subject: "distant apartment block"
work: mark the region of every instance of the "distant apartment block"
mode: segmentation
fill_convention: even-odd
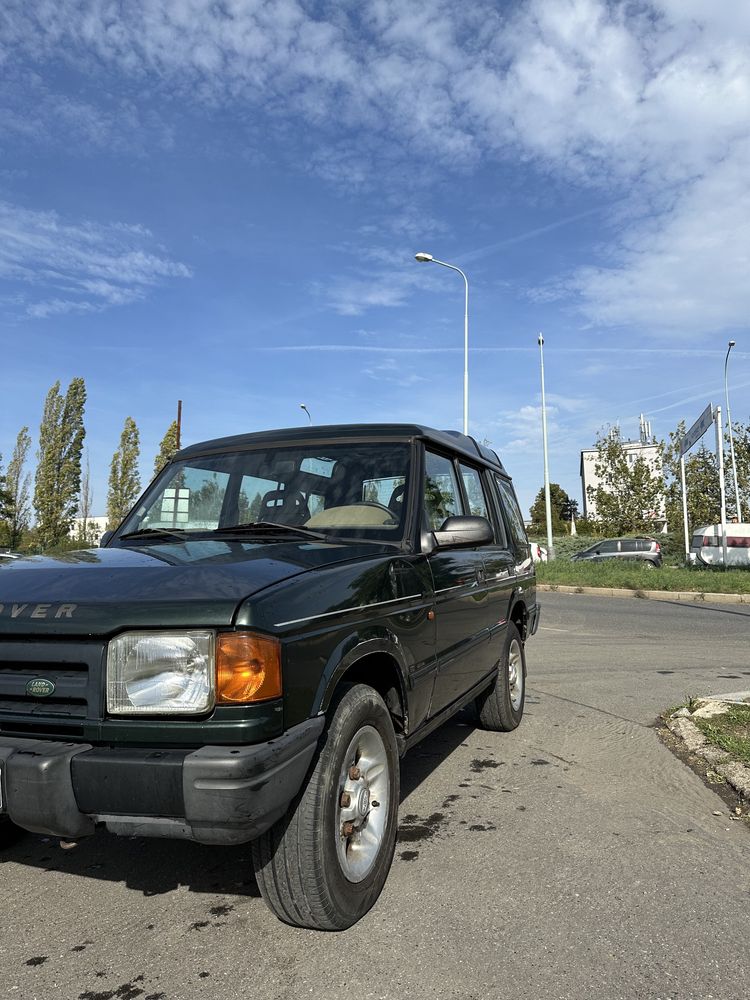
[[[633,465],[639,457],[644,459],[651,471],[653,477],[661,482],[662,476],[662,469],[658,446],[652,443],[651,423],[641,413],[639,441],[622,441],[629,465]],[[599,453],[596,448],[581,450],[580,473],[582,483],[583,509],[584,516],[593,520],[597,519],[596,501],[589,494],[589,487],[594,491],[600,486],[602,481],[595,471]],[[666,526],[665,499],[662,493],[658,509],[653,512],[655,530],[665,530]]]

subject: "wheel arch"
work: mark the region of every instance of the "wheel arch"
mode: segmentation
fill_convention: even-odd
[[[323,713],[327,710],[338,687],[343,683],[363,683],[369,685],[381,695],[391,715],[397,735],[404,736],[409,732],[408,702],[404,668],[396,644],[387,638],[365,640],[351,649],[326,672],[316,695],[316,710]]]
[[[524,599],[518,599],[512,606],[508,620],[516,625],[523,641],[526,640],[528,632],[529,613]]]

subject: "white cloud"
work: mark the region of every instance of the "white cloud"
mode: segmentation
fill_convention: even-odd
[[[678,196],[671,211],[629,226],[623,234],[610,266],[584,267],[575,276],[570,285],[581,297],[584,310],[594,324],[628,324],[652,331],[673,330],[682,333],[709,333],[746,325],[750,311],[750,191],[747,165],[750,161],[750,142],[744,142],[710,173],[695,180]]]
[[[747,165],[750,123],[750,6],[685,0],[652,0],[637,4],[599,0],[527,0],[512,7],[485,2],[460,5],[439,0],[409,6],[400,0],[373,0],[367,5],[324,4],[314,15],[298,0],[136,0],[124,5],[67,0],[30,4],[23,0],[6,0],[0,13],[6,69],[22,56],[44,68],[57,58],[96,80],[107,67],[192,105],[250,109],[274,122],[290,122],[310,153],[303,161],[333,183],[362,189],[387,168],[404,185],[433,182],[439,170],[467,170],[491,160],[529,164],[560,182],[593,188],[616,200],[619,237],[605,263],[597,261],[557,288],[557,292],[578,294],[586,317],[600,325],[634,325],[695,331],[730,327],[748,314],[745,246],[750,244]],[[369,306],[396,306],[404,302],[410,287],[357,278],[332,292],[333,307],[350,316]],[[112,130],[111,113],[59,98],[72,130],[100,145]],[[30,127],[12,108],[5,113],[15,131]],[[414,219],[404,219],[404,233],[418,234]]]
[[[424,377],[413,371],[406,370],[403,360],[397,362],[394,357],[386,357],[381,363],[362,369],[363,373],[375,381],[380,381],[403,388],[410,388],[419,383],[429,381]]]
[[[170,260],[161,248],[155,245],[152,234],[142,226],[114,223],[105,225],[92,222],[73,223],[62,219],[57,213],[32,211],[0,201],[0,279],[29,289],[23,295],[26,314],[34,318],[44,318],[69,312],[85,313],[131,302],[144,297],[149,289],[171,278],[190,277],[191,271],[185,264]]]

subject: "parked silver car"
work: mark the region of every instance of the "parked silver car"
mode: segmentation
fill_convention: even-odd
[[[647,569],[659,568],[662,564],[661,546],[657,540],[646,537],[624,537],[612,539],[601,539],[586,549],[573,555],[570,561],[601,561],[613,559],[641,562]]]

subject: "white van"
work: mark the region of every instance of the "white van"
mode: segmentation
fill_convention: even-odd
[[[698,530],[693,536],[690,548],[690,562],[699,565],[723,565],[722,525],[709,525]],[[727,539],[727,566],[745,567],[750,568],[750,523],[726,523]]]

